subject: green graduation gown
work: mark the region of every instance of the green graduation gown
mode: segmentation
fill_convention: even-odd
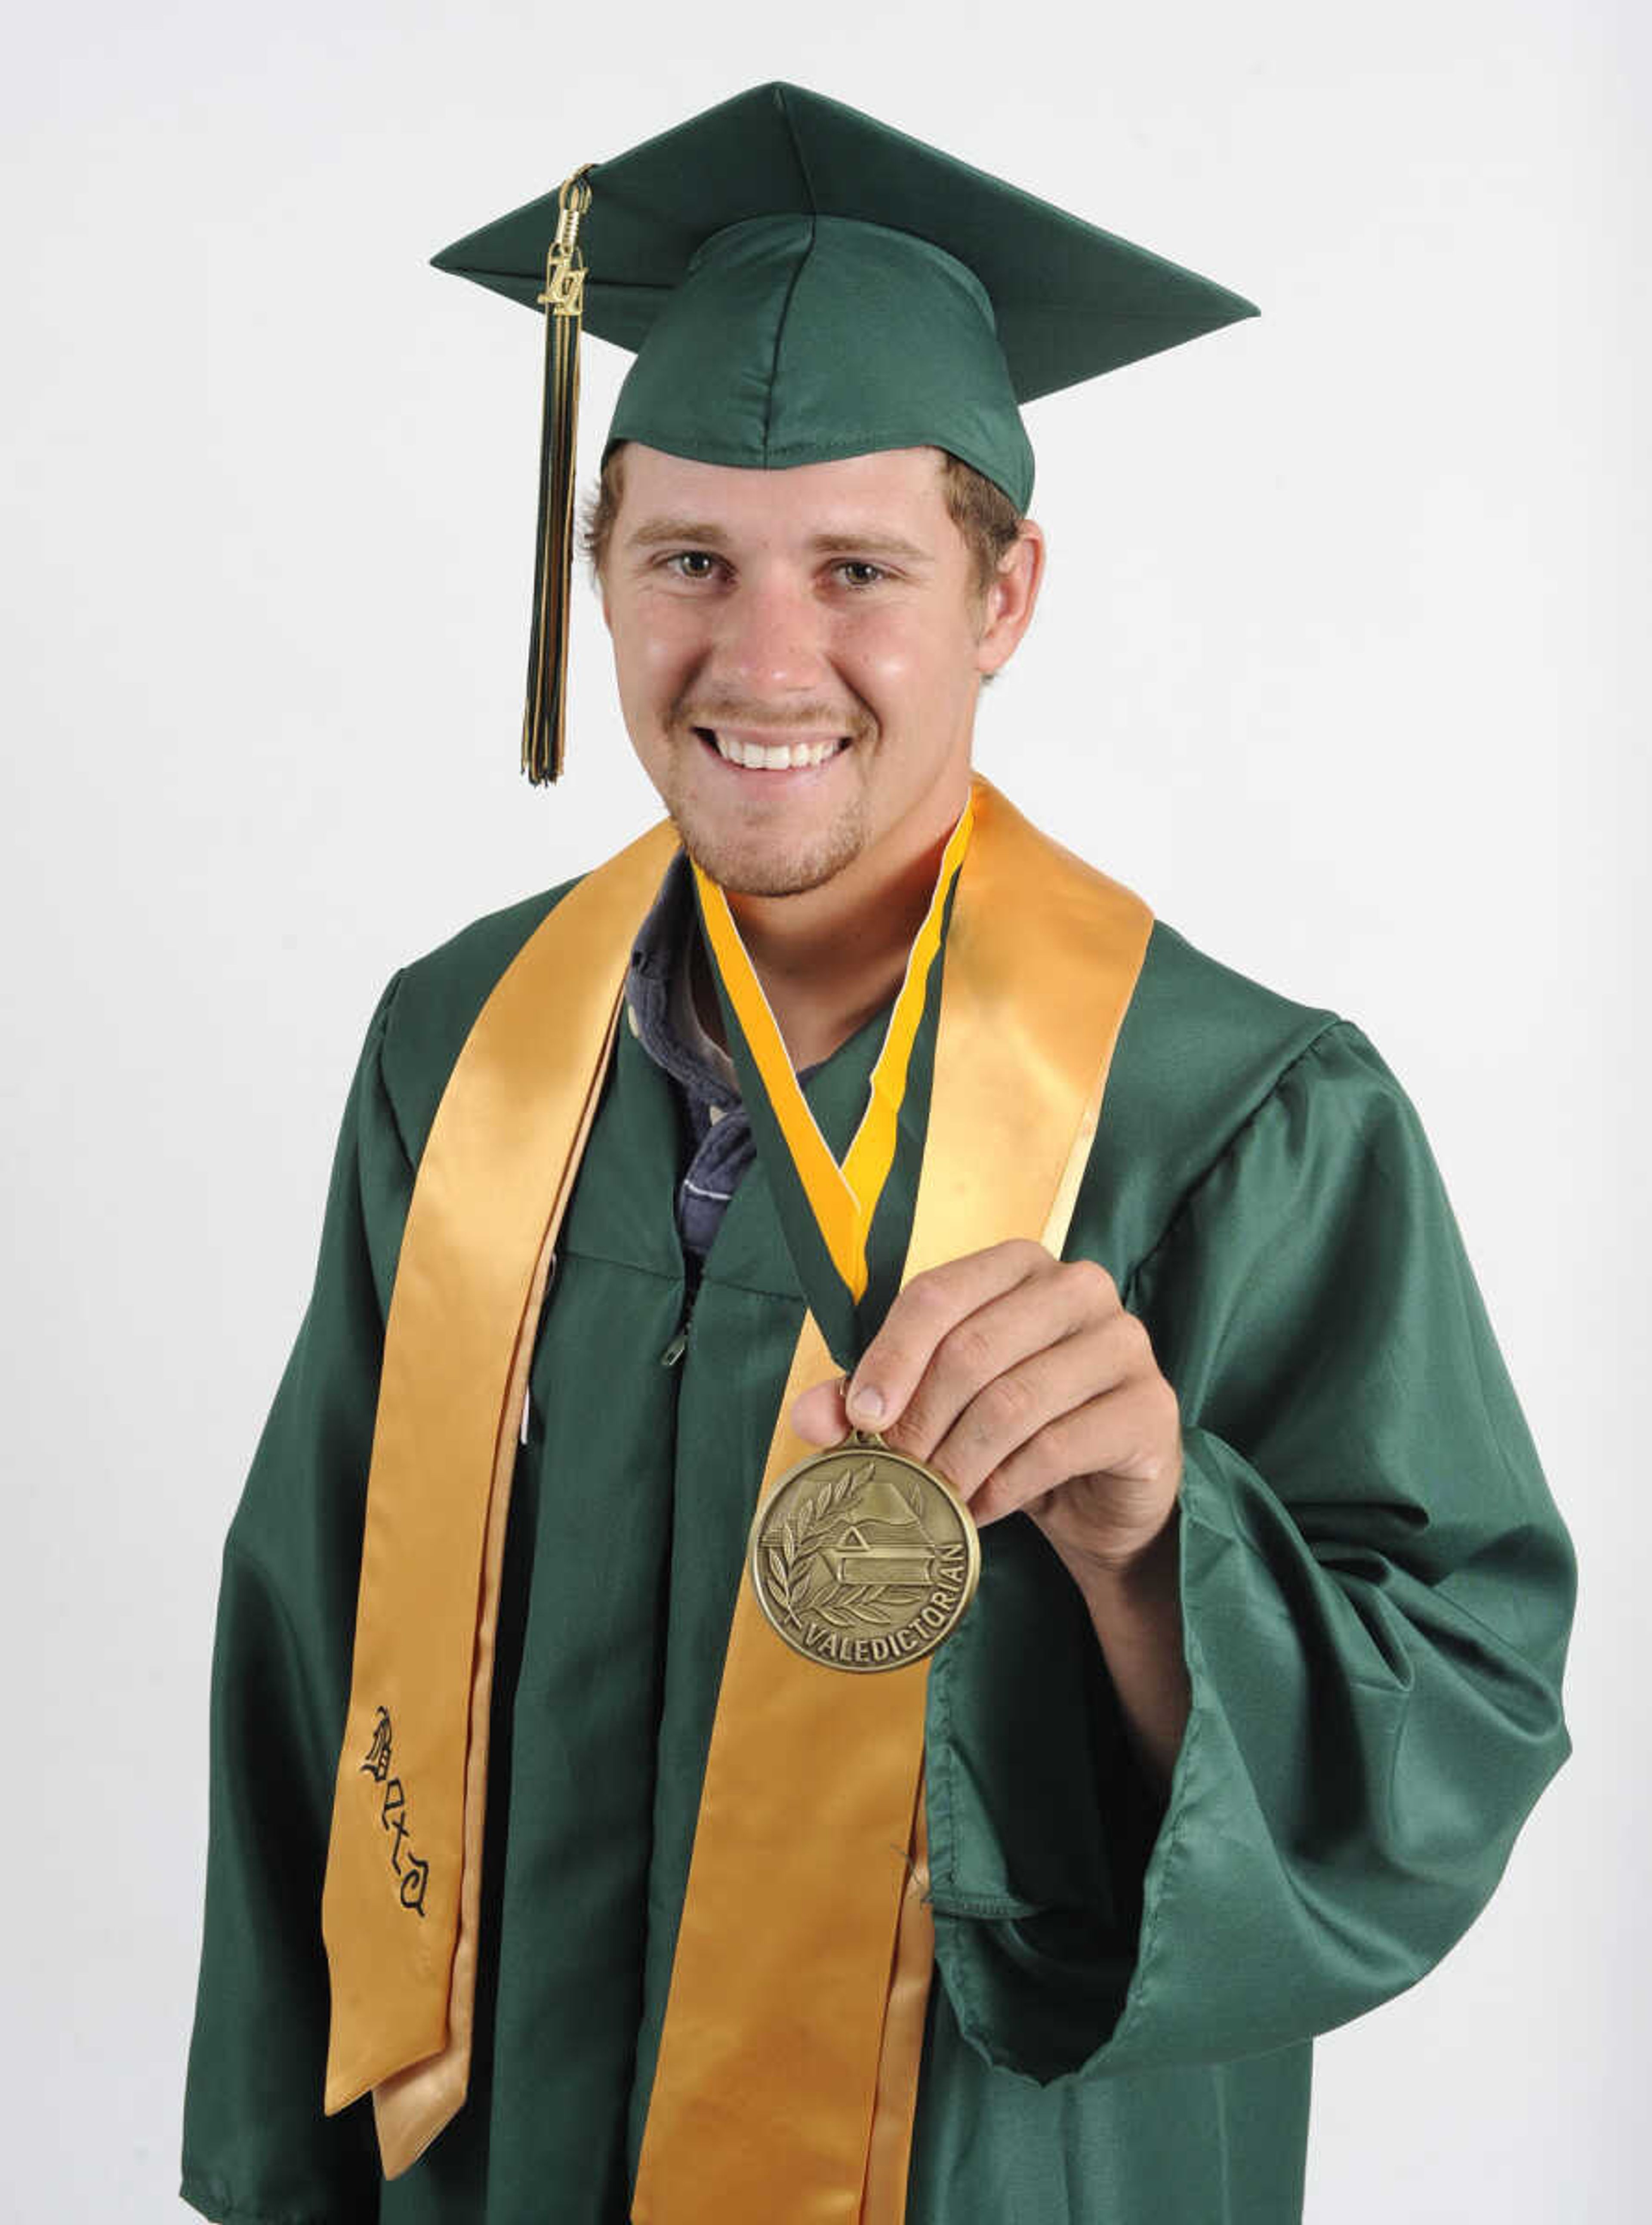
[[[925,1760],[936,1938],[909,2184],[909,2225],[1283,2225],[1300,2215],[1313,2038],[1413,1984],[1445,1953],[1488,1899],[1524,1816],[1568,1750],[1559,1696],[1574,1569],[1414,1109],[1355,1026],[1281,998],[1210,960],[1160,923],[1124,1024],[1067,1251],[1103,1262],[1145,1323],[1184,1418],[1180,1579],[1193,1709],[1166,1807],[1134,1772],[1103,1657],[1076,1588],[1033,1525],[1016,1517],[986,1531],[979,1599],[931,1670]],[[214,1661],[206,1927],[184,2132],[184,2198],[225,2225],[623,2225],[648,2104],[722,1659],[753,1501],[803,1305],[760,1166],[741,1182],[709,1257],[681,1359],[669,1365],[686,1290],[672,1204],[680,1137],[668,1082],[623,1029],[566,1221],[536,1347],[510,1524],[497,1666],[473,2077],[462,2113],[402,2179],[381,2184],[370,2105],[322,2117],[328,1997],[319,1911],[335,1768],[348,1691],[364,1506],[384,1321],[415,1168],[446,1080],[487,992],[560,891],[481,921],[393,980],[373,1017],[343,1123],[313,1296],[227,1540]],[[822,1126],[840,1150],[858,1118],[881,1020],[846,1043],[808,1085]]]

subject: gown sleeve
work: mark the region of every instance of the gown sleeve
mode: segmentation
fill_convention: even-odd
[[[1037,2080],[1247,2057],[1337,2026],[1417,1981],[1463,1933],[1491,1894],[1523,1818],[1569,1751],[1560,1698],[1575,1570],[1415,1110],[1363,1034],[1335,1021],[1307,1045],[1191,1189],[1124,1290],[1182,1406],[1185,1460],[1180,1518],[1180,1592],[1193,1708],[1163,1812],[1145,1830],[1113,1719],[1104,1739],[1073,1731],[1044,1822],[1012,1801],[994,1817],[991,1753],[932,1755],[931,1780],[966,1788],[940,1804],[934,1873],[937,1962],[965,2038],[991,2062]],[[970,1739],[967,1658],[939,1721]],[[1071,1617],[1045,1614],[1045,1658],[1068,1661]],[[1017,1838],[1027,1873],[1058,1872],[1061,1887],[1014,1894]],[[1087,1674],[1105,1683],[1092,1634]],[[1028,1776],[1025,1723],[1014,1766]]]
[[[211,1684],[209,1828],[203,1947],[186,2094],[181,2195],[206,2216],[238,2225],[303,2219],[306,2225],[362,2225],[378,2215],[379,2170],[370,2110],[363,2104],[330,2120],[321,2114],[329,2001],[320,1913],[334,1775],[346,1707],[367,1476],[389,1294],[413,1177],[380,1071],[383,1037],[398,983],[392,981],[375,1012],[350,1095],[333,1165],[313,1290],[225,1544]]]

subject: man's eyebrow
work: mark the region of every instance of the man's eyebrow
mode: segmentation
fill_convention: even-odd
[[[813,536],[808,544],[812,552],[820,555],[888,557],[925,565],[934,561],[932,552],[893,533],[874,527],[860,533],[840,530]],[[668,516],[645,520],[624,537],[626,547],[725,549],[731,536],[716,523],[686,517]]]
[[[837,532],[813,536],[810,547],[819,554],[864,557],[888,556],[924,564],[933,561],[932,552],[896,535],[873,529],[860,534]]]
[[[718,548],[725,546],[727,536],[718,526],[684,517],[663,517],[645,521],[625,536],[627,546],[649,547],[672,545],[681,547]]]

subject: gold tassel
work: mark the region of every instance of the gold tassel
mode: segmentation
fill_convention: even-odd
[[[534,785],[554,781],[562,770],[569,590],[573,530],[579,345],[585,267],[578,243],[579,227],[592,202],[586,166],[573,174],[559,190],[559,224],[547,257],[545,291],[537,298],[545,307],[546,356],[541,452],[541,504],[536,546],[534,605],[522,749],[522,768]]]

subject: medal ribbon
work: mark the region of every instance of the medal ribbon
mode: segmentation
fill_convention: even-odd
[[[892,1229],[879,1210],[902,1143],[919,1152],[929,1075],[915,1072],[914,1060],[924,1020],[939,989],[940,954],[955,889],[974,828],[973,799],[966,803],[943,851],[931,900],[913,944],[869,1087],[867,1108],[840,1163],[815,1121],[722,888],[695,865],[695,884],[730,1047],[744,1105],[800,1282],[833,1360],[849,1373],[878,1328],[899,1282],[908,1231]]]

